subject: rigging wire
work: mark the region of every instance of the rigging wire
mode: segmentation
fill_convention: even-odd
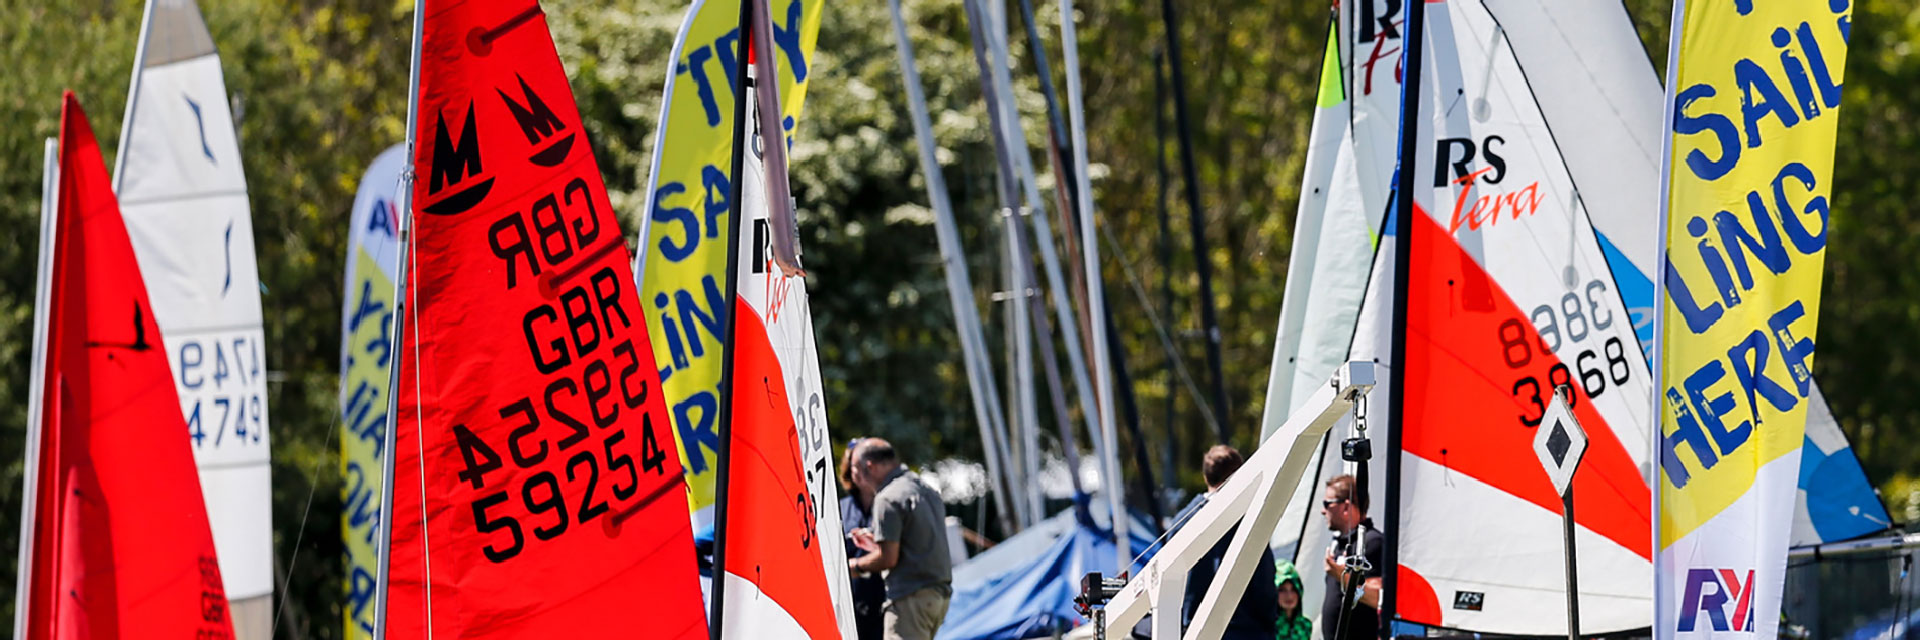
[[[1152,304],[1148,300],[1147,295],[1128,255],[1113,234],[1111,227],[1099,227],[1103,238],[1122,265],[1131,289],[1140,303],[1156,332],[1163,349],[1192,399],[1200,410],[1201,414],[1209,426],[1218,432],[1220,428],[1216,416],[1178,354],[1170,334]]]

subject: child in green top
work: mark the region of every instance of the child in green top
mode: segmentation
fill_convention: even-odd
[[[1312,640],[1312,620],[1303,613],[1302,601],[1302,579],[1292,563],[1285,561],[1277,561],[1276,569],[1277,602],[1280,614],[1277,624],[1277,633],[1276,640]]]

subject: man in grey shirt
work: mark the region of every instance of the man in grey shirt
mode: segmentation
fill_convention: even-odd
[[[873,494],[872,511],[873,528],[851,532],[857,545],[879,551],[849,560],[849,567],[855,577],[885,570],[884,637],[888,640],[931,640],[945,616],[951,595],[951,562],[945,535],[945,506],[938,493],[900,463],[891,444],[875,437],[862,440],[854,451],[851,474],[854,484]]]

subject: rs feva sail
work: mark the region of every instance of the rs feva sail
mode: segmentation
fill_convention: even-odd
[[[749,640],[854,638],[855,634],[846,553],[844,549],[817,350],[804,276],[786,276],[773,260],[775,230],[768,216],[763,146],[755,133],[761,124],[756,100],[747,101],[750,142],[742,166],[736,313],[729,477],[727,481],[727,521],[722,631],[725,637]]]
[[[246,181],[218,55],[194,0],[149,0],[122,131],[114,183],[162,335],[195,458],[237,632],[241,640],[264,640],[271,633],[273,578],[269,427],[262,309]]]
[[[422,5],[415,108],[411,246],[401,260],[407,280],[400,340],[386,637],[636,637],[669,639],[706,637],[680,465],[667,449],[672,443],[641,304],[633,292],[629,256],[541,9],[534,0],[427,3]]]
[[[1590,207],[1596,230],[1644,348],[1652,346],[1654,286],[1649,274],[1658,267],[1658,205],[1663,89],[1622,6],[1617,4],[1520,0],[1486,0],[1486,4],[1506,30],[1522,68],[1556,70],[1528,75],[1549,126],[1569,150],[1566,162]],[[1798,546],[1852,539],[1889,529],[1891,520],[1816,384],[1807,398],[1808,410],[1791,544]]]
[[[38,640],[125,638],[222,638],[233,637],[218,559],[188,441],[179,437],[186,427],[167,363],[167,350],[93,133],[76,99],[68,92],[62,110],[55,218],[43,220],[41,306],[35,313],[46,338],[35,343],[35,363],[26,482],[16,637]]]

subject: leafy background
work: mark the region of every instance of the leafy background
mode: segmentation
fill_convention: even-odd
[[[277,571],[286,582],[280,636],[337,637],[344,587],[340,581],[342,486],[330,432],[336,428],[338,330],[346,221],[359,174],[380,150],[402,140],[412,2],[394,0],[202,0],[220,50],[246,161],[268,325]],[[913,462],[980,456],[885,8],[881,2],[831,3],[822,26],[818,70],[796,138],[794,165],[831,414],[837,435],[889,435]],[[1819,357],[1815,369],[1845,431],[1898,521],[1920,520],[1920,216],[1908,204],[1920,193],[1920,9],[1902,0],[1863,0],[1854,9]],[[1328,12],[1324,3],[1236,0],[1177,2],[1234,444],[1250,449],[1258,423]],[[1099,213],[1117,244],[1103,246],[1109,296],[1134,379],[1155,473],[1175,462],[1173,485],[1198,488],[1198,451],[1213,442],[1193,395],[1167,373],[1176,359],[1207,384],[1199,330],[1194,256],[1179,183],[1163,184],[1156,159],[1154,64],[1164,35],[1157,1],[1080,2],[1081,51]],[[74,88],[86,104],[112,162],[142,6],[134,0],[0,0],[0,548],[14,549],[21,478],[42,139],[56,135],[59,91]],[[614,201],[635,233],[669,45],[686,8],[661,0],[552,0],[544,4]],[[989,297],[1001,274],[987,125],[960,0],[913,0],[905,4],[990,344],[1001,345],[1001,310]],[[1010,9],[1018,105],[1043,172],[1046,117],[1017,11]],[[1663,69],[1668,5],[1653,0],[1628,0],[1656,69]],[[1057,6],[1038,2],[1050,58],[1061,78]],[[1172,188],[1170,261],[1162,261],[1159,189]],[[1148,316],[1168,323],[1175,353],[1164,350]],[[1171,301],[1157,284],[1170,274]]]

